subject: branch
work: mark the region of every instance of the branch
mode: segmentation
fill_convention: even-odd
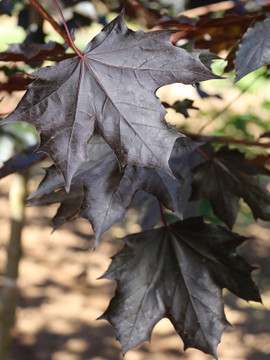
[[[202,16],[207,14],[211,12],[222,11],[226,11],[231,9],[235,7],[235,2],[233,1],[224,1],[216,4],[212,4],[204,6],[199,7],[181,12],[181,15],[183,15],[191,17],[198,16]]]
[[[270,142],[265,143],[254,140],[241,139],[237,139],[229,137],[221,136],[223,137],[215,136],[209,136],[212,140],[210,141],[215,142],[229,144],[235,144],[249,146],[255,146],[267,148],[270,148]],[[189,132],[190,131],[183,131],[181,130],[180,132],[185,135],[191,138],[192,139],[198,138],[199,139],[205,137],[207,138],[207,136],[202,136],[201,134]]]
[[[213,117],[200,128],[199,133],[202,133],[203,130],[227,110],[230,108],[233,103],[234,103],[244,94],[253,86],[256,81],[266,74],[266,70],[264,73],[260,74],[258,74],[256,78],[250,83],[233,99],[221,110],[216,113]]]
[[[73,49],[73,45],[70,40],[67,34],[66,33],[60,26],[52,17],[43,7],[43,6],[39,4],[38,0],[30,0],[30,2],[35,8],[42,16],[45,19],[50,23],[55,30],[55,31],[59,33],[60,35],[64,40],[67,45]]]

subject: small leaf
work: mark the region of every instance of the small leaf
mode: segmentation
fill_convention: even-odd
[[[201,88],[199,83],[196,83],[196,89],[199,95],[202,99],[205,98],[214,97],[220,99],[221,99],[221,96],[217,94],[212,94],[214,95],[210,94],[212,95],[209,94],[203,90]]]
[[[185,99],[182,101],[177,101],[172,105],[171,106],[165,102],[162,103],[165,108],[172,108],[177,112],[182,114],[186,118],[190,117],[189,116],[188,109],[193,109],[198,110],[198,108],[193,106],[193,102],[195,101],[189,99]]]
[[[252,210],[255,219],[259,218],[265,220],[270,220],[270,195],[265,186],[257,177],[258,173],[270,175],[269,171],[261,166],[253,164],[245,160],[244,155],[237,150],[230,150],[225,146],[216,153],[208,147],[204,150],[211,159],[194,168],[194,179],[192,185],[192,194],[190,200],[197,200],[205,198],[209,199],[213,208],[214,213],[225,222],[228,227],[232,228],[235,222],[238,211],[238,204],[239,198],[243,198]]]
[[[28,204],[32,206],[46,206],[51,204],[60,203],[60,205],[55,216],[51,219],[55,230],[69,221],[77,217],[83,198],[84,194],[83,187],[79,185],[74,185],[76,186],[71,186],[71,191],[67,194],[63,187],[60,190],[51,192],[51,193],[44,195],[40,197],[35,197],[28,199]]]
[[[0,178],[2,178],[6,176],[16,172],[23,173],[27,170],[32,166],[42,161],[47,158],[46,154],[41,152],[37,154],[32,152],[38,147],[37,143],[36,145],[30,146],[25,149],[21,152],[15,155],[4,163],[4,164],[0,169]]]
[[[101,318],[107,319],[115,329],[117,337],[121,344],[124,353],[146,340],[150,340],[152,329],[160,319],[166,317],[170,319],[176,330],[184,342],[185,349],[194,347],[216,357],[216,348],[219,342],[223,329],[229,325],[224,314],[221,290],[226,287],[237,295],[247,300],[261,301],[258,290],[251,278],[250,274],[253,268],[246,263],[234,250],[246,239],[239,235],[217,226],[203,223],[200,218],[192,218],[185,221],[172,224],[169,230],[161,228],[127,236],[124,240],[125,244],[124,248],[114,257],[110,266],[103,277],[117,280],[117,287],[115,295],[106,311]]]
[[[265,65],[270,64],[270,41],[268,36],[270,29],[270,18],[268,14],[264,21],[255,22],[254,26],[249,27],[249,28],[243,37],[239,45],[239,49],[236,55],[236,59],[235,63],[236,67],[236,75],[235,82],[239,81],[243,77],[249,73]]]

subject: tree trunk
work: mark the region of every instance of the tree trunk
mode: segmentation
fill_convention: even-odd
[[[0,360],[9,360],[10,344],[11,339],[10,337],[10,333],[15,321],[15,315],[18,297],[18,292],[17,283],[19,263],[22,254],[21,245],[21,236],[24,223],[24,217],[25,201],[27,190],[27,174],[19,175],[21,174],[14,174],[13,181],[9,197],[11,230],[9,243],[7,249],[7,259],[6,268],[3,285],[1,293],[0,301]]]

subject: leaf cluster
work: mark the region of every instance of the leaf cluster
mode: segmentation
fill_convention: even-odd
[[[27,43],[12,45],[0,55],[0,61],[21,61],[29,63],[51,60],[54,64],[37,70],[29,75],[12,75],[0,89],[10,92],[28,84],[27,91],[14,111],[0,123],[25,122],[34,125],[40,135],[39,150],[28,149],[6,162],[0,172],[0,177],[19,171],[24,171],[48,156],[53,161],[36,191],[28,199],[31,205],[60,204],[53,221],[55,229],[72,219],[85,218],[91,223],[96,238],[95,248],[103,233],[116,223],[123,220],[128,209],[135,208],[140,214],[138,222],[143,232],[129,235],[124,239],[125,246],[114,258],[104,277],[117,280],[116,293],[103,317],[113,325],[124,353],[145,340],[149,340],[154,326],[163,317],[168,317],[184,342],[185,348],[194,347],[217,357],[216,349],[223,331],[228,325],[223,308],[222,289],[226,288],[242,299],[261,302],[260,294],[251,277],[252,267],[237,253],[237,249],[247,238],[231,231],[237,219],[239,199],[243,199],[250,208],[255,219],[270,220],[270,195],[260,175],[268,177],[270,173],[264,161],[250,161],[238,150],[225,146],[217,148],[215,143],[237,140],[183,133],[165,122],[166,106],[188,117],[188,109],[197,109],[191,100],[176,101],[173,105],[161,103],[155,94],[159,87],[177,82],[199,86],[199,82],[220,78],[211,71],[211,51],[217,54],[227,50],[228,71],[235,67],[237,81],[248,73],[270,63],[268,32],[270,23],[264,7],[253,12],[225,11],[221,17],[208,16],[193,18],[182,15],[162,17],[159,11],[145,2],[133,1],[126,4],[126,16],[139,16],[141,8],[145,10],[145,26],[155,25],[154,31],[132,31],[125,24],[123,11],[92,39],[81,53],[67,55],[65,46],[51,42],[44,44]],[[208,199],[215,214],[226,226],[211,224],[196,216],[201,199]],[[174,215],[174,222],[170,223],[166,220],[169,213]],[[243,146],[248,142],[238,140]],[[254,145],[261,146],[259,139]]]

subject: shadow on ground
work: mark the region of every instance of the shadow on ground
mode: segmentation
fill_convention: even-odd
[[[123,242],[113,240],[110,234],[106,234],[96,251],[92,252],[93,240],[89,223],[82,221],[74,222],[51,234],[50,218],[54,215],[55,209],[45,208],[27,208],[27,220],[23,235],[23,258],[20,265],[20,295],[16,326],[13,332],[11,360],[122,360],[120,344],[116,341],[112,327],[104,320],[96,320],[106,309],[115,289],[115,282],[103,279],[97,280],[106,270],[110,263],[110,257],[121,248]],[[256,235],[256,240],[246,242],[240,251],[251,263],[259,266],[260,270],[255,270],[254,277],[262,292],[264,306],[245,302],[224,290],[226,314],[233,327],[225,331],[218,349],[219,360],[270,360],[270,311],[270,269],[269,265],[270,249],[270,230],[262,223],[258,225],[252,225],[248,230],[251,235]],[[165,319],[158,323],[154,330],[151,343],[144,343],[126,354],[125,360],[211,360],[211,356],[192,349],[183,352],[183,344],[180,338],[175,332],[169,321]],[[0,216],[2,227],[2,234],[0,246],[0,258],[4,265],[5,247],[9,234],[6,211],[7,205],[6,197],[0,197]]]

